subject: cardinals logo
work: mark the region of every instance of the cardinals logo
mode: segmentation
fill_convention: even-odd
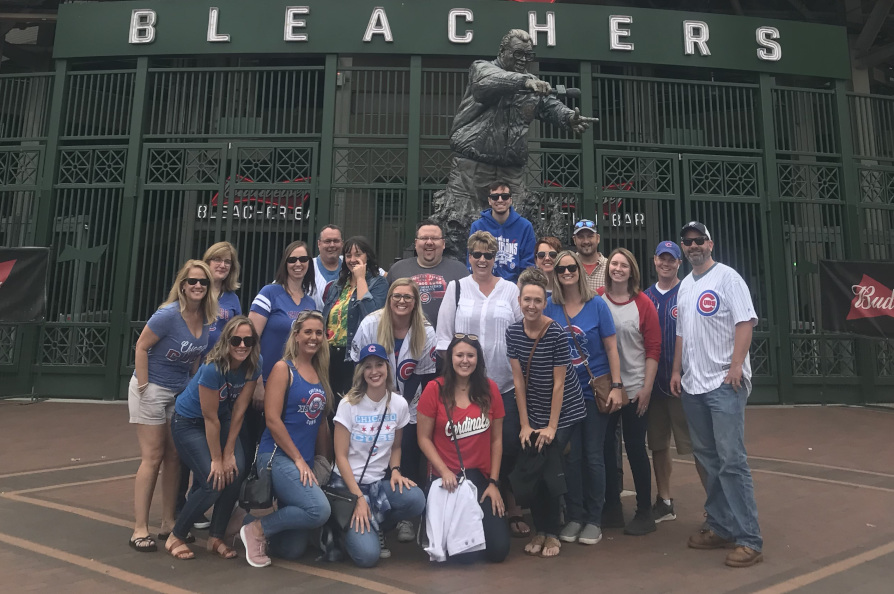
[[[894,317],[894,290],[885,286],[868,275],[864,274],[859,284],[852,286],[854,297],[851,303],[851,307],[846,319],[850,320],[885,316]]]

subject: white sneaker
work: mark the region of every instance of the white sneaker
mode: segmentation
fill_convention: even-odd
[[[407,543],[415,540],[416,532],[412,522],[408,520],[403,520],[397,523],[397,538],[400,543]]]

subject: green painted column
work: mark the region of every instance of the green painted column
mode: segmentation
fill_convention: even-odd
[[[602,220],[596,213],[597,204],[596,169],[594,137],[594,127],[601,124],[595,122],[581,137],[581,181],[583,193],[578,218],[590,218],[598,223]],[[587,61],[581,61],[579,66],[581,97],[580,101],[581,113],[585,116],[601,117],[599,113],[594,113],[593,82],[593,76],[592,63]]]
[[[422,62],[422,56],[415,55],[410,58],[408,124],[407,198],[404,225],[404,248],[411,243],[411,238],[415,236],[415,228],[420,219],[421,205],[420,185],[421,127]]]
[[[323,93],[323,105],[319,165],[319,172],[316,178],[316,210],[311,222],[311,246],[315,245],[316,236],[319,228],[333,220],[332,203],[333,152],[334,144],[338,59],[337,54],[328,54],[325,58]]]

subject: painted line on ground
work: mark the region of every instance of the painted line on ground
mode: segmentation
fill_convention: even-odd
[[[73,514],[97,521],[126,528],[133,529],[133,521],[117,518],[103,513],[51,501],[42,500],[15,494],[5,493],[7,494],[0,494],[1,497],[14,501],[38,506],[59,511]]]
[[[110,482],[121,480],[134,478],[137,474],[133,473],[134,474],[120,475],[98,479],[57,484],[18,490],[8,492],[3,494],[4,496],[15,495],[19,495],[63,488]]]
[[[61,561],[95,573],[152,591],[167,594],[191,594],[191,591],[135,574],[100,562],[9,535],[0,532],[0,541],[11,546],[22,549]]]
[[[24,476],[38,474],[64,471],[92,467],[115,464],[125,462],[137,461],[141,459],[140,457],[127,458],[112,460],[67,466],[36,470],[16,472],[4,474],[0,474],[0,479]]]
[[[819,569],[785,581],[757,592],[756,594],[785,594],[854,568],[860,565],[890,554],[894,552],[894,541],[887,544],[832,564]]]
[[[394,586],[347,574],[330,570],[318,568],[294,562],[275,559],[273,566],[290,570],[348,584],[384,594],[414,594],[410,591],[401,589]]]
[[[752,456],[748,456],[748,459],[752,459],[765,461],[778,462],[828,469],[833,470],[838,470],[856,473],[889,478],[894,478],[894,474],[850,468],[846,467],[810,462],[776,458],[770,457]]]

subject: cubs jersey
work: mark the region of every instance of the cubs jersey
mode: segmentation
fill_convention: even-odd
[[[678,311],[677,300],[680,283],[665,292],[660,291],[657,283],[643,291],[652,301],[657,310],[661,332],[661,354],[654,385],[658,393],[668,396],[672,396],[670,389],[670,378],[673,368]]]
[[[676,334],[682,338],[682,387],[688,394],[704,394],[720,387],[730,368],[734,347],[736,323],[748,322],[756,326],[757,318],[748,287],[740,275],[733,269],[717,262],[703,275],[688,274],[679,285],[677,301],[678,312]],[[750,355],[746,354],[743,366],[743,384],[750,394],[751,386],[751,374]]]

